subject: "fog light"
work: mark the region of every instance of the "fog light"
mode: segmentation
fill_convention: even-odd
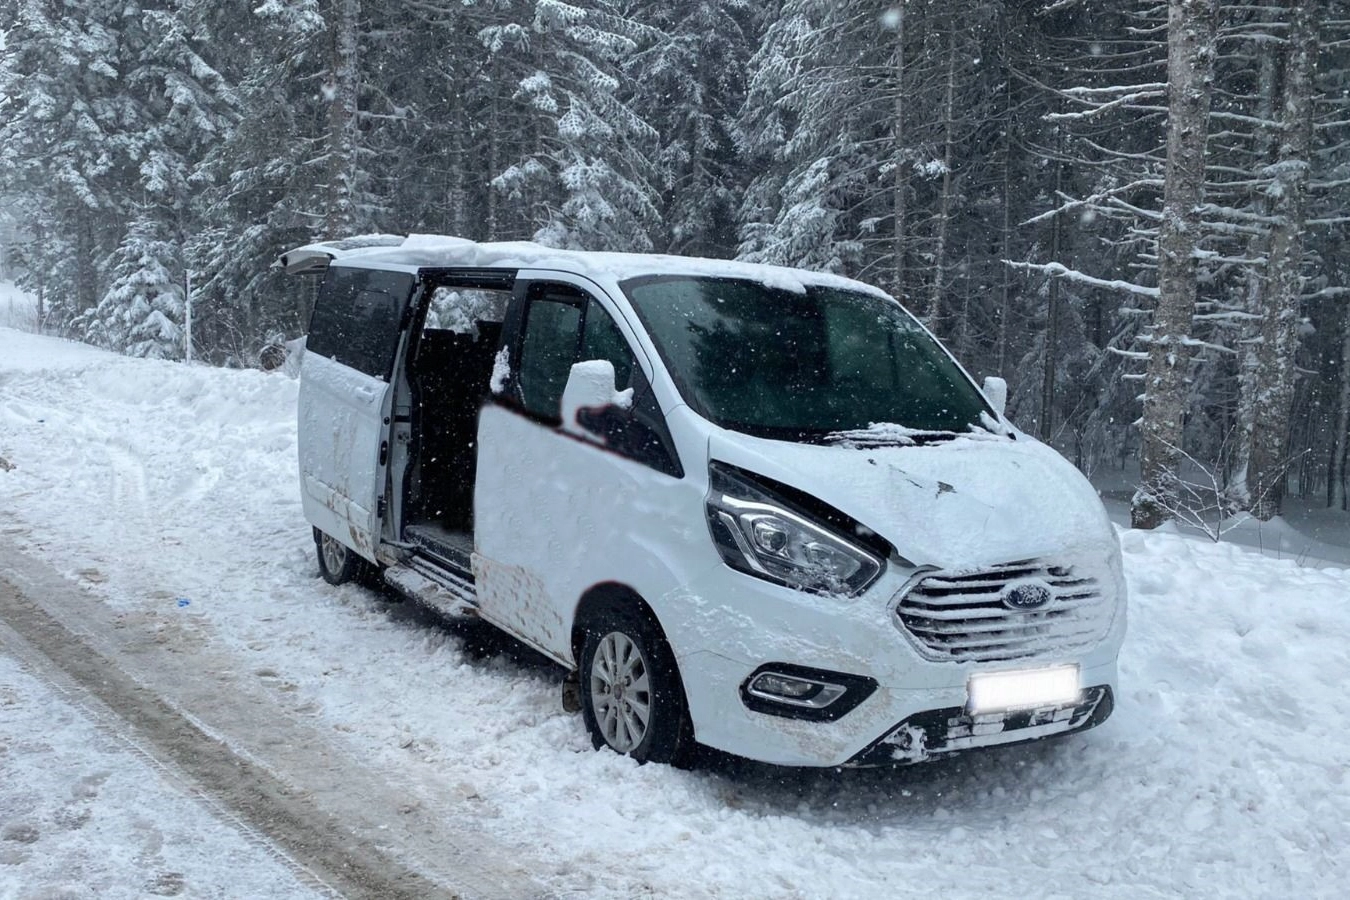
[[[765,673],[757,678],[752,685],[750,689],[783,697],[802,699],[811,696],[819,692],[822,686],[818,683],[769,673]]]
[[[797,706],[819,709],[828,706],[845,693],[846,688],[842,686],[773,672],[765,672],[753,679],[747,689],[750,694],[765,699]]]
[[[787,663],[771,662],[760,666],[741,683],[739,693],[747,709],[757,713],[787,718],[821,722],[832,722],[850,713],[874,694],[878,686],[876,681],[869,677]]]

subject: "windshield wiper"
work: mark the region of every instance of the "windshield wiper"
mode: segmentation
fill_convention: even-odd
[[[898,425],[886,423],[876,423],[867,428],[847,430],[829,433],[823,437],[822,442],[832,445],[858,449],[870,449],[888,447],[916,446],[943,443],[954,440],[962,435],[954,431],[913,429]]]

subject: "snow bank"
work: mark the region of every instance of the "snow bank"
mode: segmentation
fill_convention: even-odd
[[[872,897],[918,891],[950,897],[1339,896],[1350,866],[1350,705],[1339,679],[1350,667],[1350,575],[1166,534],[1123,533],[1124,558],[1134,595],[1117,712],[1102,728],[1063,740],[900,771],[794,773],[757,767],[682,772],[594,752],[578,719],[560,711],[557,672],[524,653],[479,656],[473,630],[443,630],[358,587],[330,588],[319,580],[295,485],[294,382],[281,376],[123,359],[13,332],[0,332],[0,451],[16,468],[0,474],[0,535],[53,562],[145,627],[162,628],[169,653],[206,645],[288,689],[295,714],[330,726],[335,750],[397,774],[427,808],[472,809],[473,823],[561,894],[594,897]]]

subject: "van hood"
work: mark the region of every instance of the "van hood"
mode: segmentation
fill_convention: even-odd
[[[1083,475],[1054,450],[1020,433],[1014,438],[971,436],[936,444],[873,448],[807,444],[770,440],[719,429],[710,436],[710,457],[779,481],[806,492],[844,512],[891,543],[900,555],[918,566],[960,570],[1034,558],[1062,558],[1087,551],[1110,552],[1118,543],[1101,501]]]

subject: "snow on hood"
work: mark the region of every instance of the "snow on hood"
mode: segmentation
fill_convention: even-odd
[[[1086,479],[1054,450],[1020,433],[1016,440],[978,440],[962,437],[947,442],[917,446],[859,448],[773,441],[719,429],[710,439],[710,456],[801,489],[845,512],[892,543],[899,554],[919,566],[966,569],[1036,557],[1063,559],[1087,550],[1099,552],[1118,543],[1100,499]]]

